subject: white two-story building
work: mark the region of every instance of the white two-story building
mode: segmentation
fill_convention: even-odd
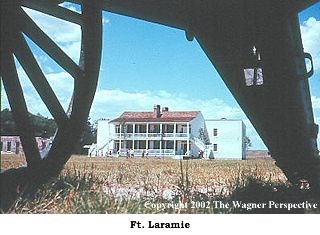
[[[200,111],[171,111],[166,107],[161,109],[160,105],[155,105],[153,111],[149,112],[125,112],[115,119],[102,119],[98,121],[97,134],[97,143],[92,145],[89,150],[89,156],[105,156],[109,155],[118,156],[126,156],[129,149],[133,151],[135,156],[142,156],[142,152],[148,152],[149,156],[165,156],[179,159],[184,156],[193,157],[199,157],[199,151],[203,151],[203,157],[209,159],[245,159],[245,146],[243,141],[245,134],[245,126],[241,120],[228,120],[224,119],[214,120],[204,120]]]
[[[143,150],[148,150],[149,156],[170,156],[178,158],[182,156],[197,156],[200,150],[204,151],[209,141],[208,134],[206,130],[204,119],[200,111],[171,111],[166,107],[161,109],[160,105],[155,105],[153,111],[149,112],[125,112],[117,118],[112,120],[103,119],[98,121],[97,142],[96,146],[91,147],[88,154],[93,155],[104,156],[110,154],[124,156],[130,148],[134,151],[135,156],[141,156]]]
[[[210,149],[212,150],[215,159],[246,159],[246,147],[244,139],[246,135],[246,127],[242,120],[232,120],[223,118],[221,119],[211,119],[205,120],[206,125],[210,140]]]

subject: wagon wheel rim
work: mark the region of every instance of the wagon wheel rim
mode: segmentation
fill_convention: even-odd
[[[2,1],[1,6],[1,79],[6,92],[16,126],[26,158],[29,175],[38,182],[44,181],[53,176],[57,176],[70,157],[74,146],[80,137],[82,129],[87,120],[97,86],[101,58],[102,36],[102,11],[96,1],[85,0],[81,1],[81,13],[74,12],[59,5],[63,1],[37,0],[18,0],[14,1]],[[53,117],[58,127],[50,149],[46,157],[42,159],[35,140],[34,132],[28,117],[28,110],[16,68],[13,55],[17,58],[40,97]],[[77,64],[26,14],[22,7],[26,7],[55,17],[81,26],[81,46],[79,63]],[[74,80],[74,88],[68,111],[64,111],[60,102],[48,82],[44,73],[41,69],[23,34],[27,36],[70,75]]]

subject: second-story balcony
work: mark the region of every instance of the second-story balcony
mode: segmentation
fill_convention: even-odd
[[[115,133],[113,137],[115,139],[175,139],[173,138],[177,139],[184,138],[184,139],[188,137],[188,133]]]

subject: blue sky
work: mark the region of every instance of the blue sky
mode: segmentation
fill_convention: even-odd
[[[172,110],[201,110],[205,118],[218,118],[243,119],[247,126],[247,134],[253,142],[252,149],[265,149],[265,146],[215,70],[213,66],[200,47],[196,40],[190,42],[186,40],[184,31],[106,12],[104,12],[103,47],[102,61],[98,88],[90,115],[92,121],[104,117],[113,118],[125,111],[147,111],[152,109],[154,104],[159,104],[163,106],[167,106]],[[311,92],[315,116],[319,123],[320,116],[320,2],[299,14],[303,41],[305,50],[313,55],[315,67],[315,74],[310,80]],[[76,61],[78,61],[80,45],[80,28],[76,26],[30,10],[25,11],[42,27],[45,32]],[[49,58],[29,40],[31,47],[55,92],[65,108],[67,107],[73,88],[72,78]],[[50,115],[29,82],[21,67],[17,64],[20,77],[30,112],[42,114],[46,116]],[[2,98],[2,107],[9,107],[5,95]],[[65,7],[76,10],[73,5],[65,4]]]

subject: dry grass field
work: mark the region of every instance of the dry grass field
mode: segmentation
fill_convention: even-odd
[[[178,160],[150,158],[146,159],[136,158],[131,159],[121,158],[89,158],[85,156],[72,156],[58,178],[45,185],[34,195],[26,195],[18,199],[8,213],[284,213],[288,210],[247,210],[247,208],[222,208],[214,206],[217,200],[226,203],[236,200],[250,203],[262,202],[270,200],[279,201],[299,201],[310,199],[306,193],[298,191],[289,185],[280,169],[276,167],[272,159],[238,160]],[[1,156],[1,170],[25,165],[25,161],[23,156]],[[311,211],[300,210],[295,212],[302,213]]]

